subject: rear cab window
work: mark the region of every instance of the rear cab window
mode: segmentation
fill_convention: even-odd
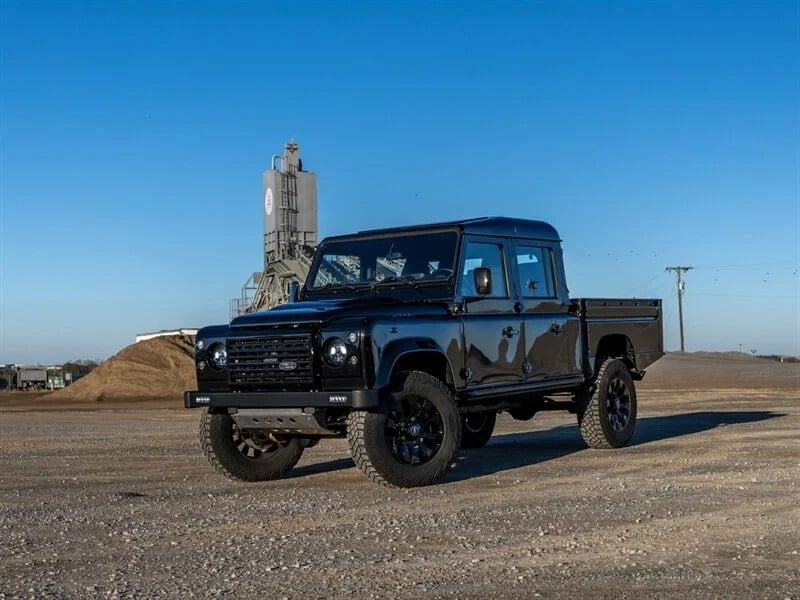
[[[557,294],[554,274],[552,250],[548,247],[517,243],[515,253],[520,294],[524,298],[555,298]]]

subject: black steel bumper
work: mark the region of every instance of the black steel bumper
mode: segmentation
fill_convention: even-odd
[[[186,408],[206,407],[219,408],[348,408],[363,410],[377,407],[379,402],[378,390],[357,389],[349,391],[321,392],[210,392],[188,391],[184,393],[184,404]]]

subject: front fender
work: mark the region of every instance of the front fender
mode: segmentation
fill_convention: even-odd
[[[443,360],[449,373],[452,382],[453,376],[452,366],[445,352],[438,343],[429,338],[413,338],[391,341],[381,352],[377,364],[375,380],[375,388],[381,388],[389,384],[396,367],[401,361],[411,359],[424,359],[432,365],[437,364],[437,360]],[[427,354],[433,360],[427,361]]]

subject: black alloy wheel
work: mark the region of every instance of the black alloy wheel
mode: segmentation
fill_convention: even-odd
[[[455,398],[451,390],[440,380],[428,373],[417,371],[397,373],[385,391],[381,411],[350,411],[347,422],[347,435],[353,460],[362,472],[374,482],[389,486],[410,487],[429,485],[439,481],[452,466],[461,441],[462,424]]]
[[[387,417],[385,427],[385,439],[392,454],[399,462],[410,465],[418,465],[426,463],[434,457],[441,447],[444,436],[444,428],[442,416],[434,404],[421,396],[409,395],[397,399]]]
[[[235,422],[231,419],[231,438],[234,445],[241,455],[250,459],[258,459],[266,455],[277,452],[281,447],[281,444],[270,438],[266,431],[258,430],[240,430]]]
[[[578,406],[577,416],[581,434],[588,447],[606,449],[623,447],[629,442],[635,430],[637,411],[636,392],[629,368],[622,360],[615,358],[607,358],[602,363],[593,382],[593,387],[576,399]]]
[[[300,458],[304,450],[304,440],[300,438],[287,438],[282,440],[272,437],[269,432],[261,430],[240,429],[230,415],[223,413],[212,413],[206,408],[201,416],[198,434],[202,450],[213,467],[219,472],[229,478],[245,481],[265,481],[280,478],[293,468]]]
[[[614,431],[618,432],[624,430],[627,426],[630,420],[631,414],[631,394],[625,382],[620,377],[616,377],[610,381],[607,392],[607,416],[609,424]]]

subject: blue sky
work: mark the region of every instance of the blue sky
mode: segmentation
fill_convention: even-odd
[[[663,272],[666,265],[690,264],[685,299],[687,350],[738,350],[800,354],[800,2],[690,2],[424,3],[22,2],[5,0],[0,11],[0,362],[59,362],[72,358],[107,357],[132,341],[137,332],[227,321],[228,304],[250,272],[261,269],[261,172],[290,135],[301,143],[305,166],[318,174],[321,234],[492,214],[552,221],[563,238],[572,295],[664,297],[666,346],[678,347],[674,276]]]

